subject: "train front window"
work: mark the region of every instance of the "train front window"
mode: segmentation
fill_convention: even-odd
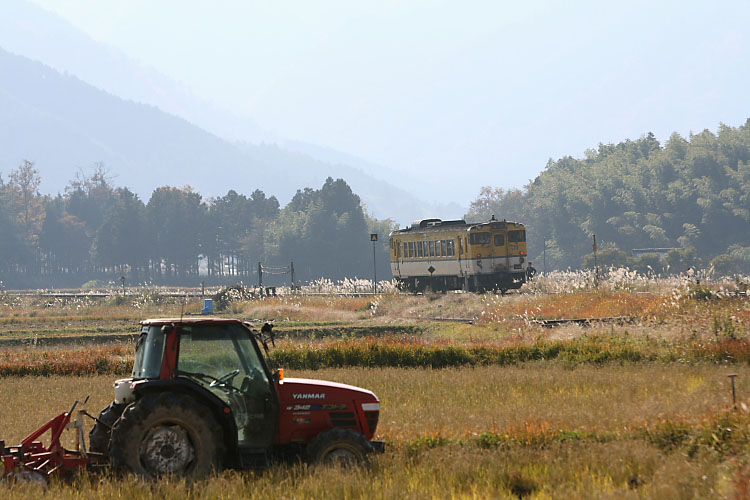
[[[475,245],[485,245],[490,243],[490,232],[477,232],[475,233],[470,233],[470,244]]]
[[[503,234],[496,234],[494,237],[494,245],[497,246],[504,246],[505,244],[505,235]]]
[[[526,242],[525,230],[515,230],[513,231],[509,231],[508,234],[508,241],[512,243]]]

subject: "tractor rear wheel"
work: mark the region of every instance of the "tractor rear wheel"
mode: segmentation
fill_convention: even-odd
[[[164,476],[180,476],[192,479],[203,477],[215,470],[220,471],[224,454],[224,446],[219,426],[207,408],[188,396],[174,393],[162,393],[143,397],[127,407],[112,429],[109,451],[113,465],[116,469],[130,471],[147,478],[154,479]]]
[[[112,428],[114,424],[120,417],[127,404],[117,404],[113,402],[107,407],[101,411],[94,426],[89,434],[89,450],[96,453],[107,455]]]
[[[334,428],[322,432],[310,441],[305,450],[305,457],[309,464],[315,464],[350,466],[367,464],[369,455],[373,450],[372,445],[364,435],[351,429],[344,429]]]

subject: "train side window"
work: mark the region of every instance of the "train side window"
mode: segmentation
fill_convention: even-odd
[[[441,256],[446,257],[447,255],[447,242],[446,240],[442,240],[441,243]]]
[[[423,256],[423,248],[422,243],[424,242],[419,242],[419,241],[415,244],[417,244],[417,256],[418,258],[422,258]]]
[[[410,242],[409,244],[410,258],[412,258],[416,257],[416,253],[415,242]]]
[[[508,241],[513,243],[524,242],[526,241],[525,232],[525,230],[516,230],[514,231],[509,231],[508,234]]]
[[[434,257],[435,255],[435,242],[433,241],[429,241],[429,253],[430,257]]]
[[[504,246],[505,244],[505,235],[503,234],[496,234],[494,237],[494,245],[497,246]]]
[[[454,257],[455,255],[455,242],[452,240],[447,240],[447,256],[450,257]]]
[[[423,246],[423,254],[425,258],[428,257],[429,257],[429,252],[428,241],[424,241],[422,242]]]
[[[440,255],[441,257],[441,242],[442,241],[439,240],[435,241],[435,256],[439,257]]]

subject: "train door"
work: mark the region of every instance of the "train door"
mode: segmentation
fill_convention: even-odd
[[[392,252],[393,254],[392,258],[393,266],[392,272],[395,277],[401,277],[400,268],[400,254],[401,250],[400,245],[400,241],[395,239],[392,242]]]
[[[509,270],[510,262],[506,238],[506,234],[503,232],[494,233],[493,240],[493,253],[494,257],[493,262],[493,270],[496,272],[501,271],[506,272]]]
[[[460,258],[459,262],[460,266],[460,271],[462,276],[466,276],[470,274],[470,270],[471,256],[469,255],[469,251],[467,233],[463,235],[458,237],[458,245]]]

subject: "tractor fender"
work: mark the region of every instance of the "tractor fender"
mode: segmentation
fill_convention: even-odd
[[[150,380],[137,384],[133,390],[137,400],[147,395],[165,392],[173,392],[185,394],[193,398],[210,409],[212,415],[220,425],[227,454],[224,458],[225,466],[234,467],[239,461],[239,453],[237,440],[238,432],[230,406],[210,391],[192,381],[185,379],[177,378],[162,380]]]

